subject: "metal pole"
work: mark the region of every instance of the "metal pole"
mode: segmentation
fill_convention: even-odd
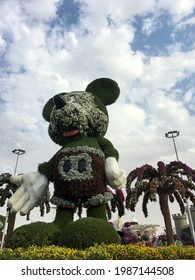
[[[188,200],[187,197],[185,201],[186,203],[186,208],[189,222],[191,234],[193,239],[194,245],[195,243],[195,234],[193,222],[189,206]],[[175,139],[178,135],[179,137],[179,131],[170,131],[164,135],[168,138],[172,138],[175,151],[177,161],[179,161],[179,158],[176,146]]]
[[[15,167],[14,172],[14,176],[16,173],[18,163],[18,161],[20,154],[18,153],[17,155]]]
[[[177,160],[178,162],[179,160],[179,159],[178,155],[175,141],[175,137],[172,137],[174,147]]]
[[[19,149],[15,149],[11,151],[13,152],[13,153],[17,155],[15,167],[14,172],[14,176],[16,173],[17,168],[19,157],[19,156],[24,154],[25,152],[25,150]]]
[[[3,249],[4,242],[5,238],[6,230],[7,228],[7,235],[9,234],[9,230],[11,231],[10,233],[12,232],[14,227],[16,214],[10,213],[10,208],[7,208],[6,217],[4,225],[3,233],[2,238],[1,245],[1,249]],[[25,152],[25,151],[20,149],[16,149],[12,151],[13,153],[17,155],[15,167],[14,172],[14,176],[16,173],[16,172],[18,164],[19,156],[24,154]],[[7,223],[8,225],[8,230],[7,227]],[[11,230],[9,228],[10,226]],[[13,221],[10,221],[11,220]]]

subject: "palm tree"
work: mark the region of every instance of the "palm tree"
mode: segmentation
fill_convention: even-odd
[[[8,199],[12,196],[12,194],[16,192],[19,187],[20,186],[11,183],[10,180],[11,174],[7,173],[3,173],[1,174],[0,175],[0,207],[3,207],[6,203]],[[39,202],[37,206],[39,206],[40,210],[40,215],[43,216],[44,216],[45,210],[46,208],[46,213],[49,213],[50,209],[50,203],[49,205],[50,195],[49,190],[45,195],[43,199]],[[9,215],[8,226],[7,233],[8,235],[11,234],[14,228],[15,219],[15,215]],[[27,220],[31,219],[30,218],[30,211],[27,215]],[[3,185],[6,184],[5,186]]]
[[[10,198],[13,193],[18,189],[18,186],[14,184],[13,185],[10,181],[11,174],[7,173],[4,173],[0,175],[0,207],[4,206],[6,202],[6,200]],[[3,185],[6,184],[6,185],[4,188]]]
[[[191,192],[195,190],[195,171],[185,164],[179,161],[174,161],[166,164],[161,161],[157,162],[157,169],[156,169],[150,165],[146,164],[142,166],[131,171],[127,177],[126,192],[127,192],[126,201],[126,208],[132,210],[130,211],[135,211],[135,207],[140,197],[143,193],[143,198],[142,209],[146,218],[148,216],[148,212],[147,207],[148,201],[157,201],[157,196],[158,194],[160,207],[163,216],[165,225],[167,237],[167,244],[170,245],[174,243],[174,239],[172,227],[171,216],[169,208],[169,200],[172,204],[176,200],[179,204],[181,213],[184,214],[185,210],[185,200],[190,199],[195,206],[195,195]],[[135,183],[133,187],[132,186],[133,180]]]

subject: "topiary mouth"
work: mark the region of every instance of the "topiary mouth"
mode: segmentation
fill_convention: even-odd
[[[80,131],[78,130],[72,130],[70,131],[64,131],[63,135],[66,137],[69,137],[74,136],[80,133]]]

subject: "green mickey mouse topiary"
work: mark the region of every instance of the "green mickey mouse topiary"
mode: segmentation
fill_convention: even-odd
[[[94,245],[94,244],[98,244],[105,243],[105,244],[120,243],[120,240],[117,232],[108,222],[101,219],[89,217],[87,217],[78,220],[67,225],[63,231],[61,233],[59,237],[59,245],[72,248],[79,249],[84,249]]]
[[[99,243],[103,242],[107,243],[120,242],[116,232],[107,222],[106,210],[108,203],[113,199],[114,194],[109,187],[116,191],[121,189],[125,184],[126,178],[125,171],[119,168],[118,163],[119,154],[111,142],[104,137],[107,131],[109,120],[109,116],[106,106],[113,104],[119,96],[120,92],[119,86],[114,80],[107,78],[100,78],[93,81],[86,87],[85,91],[79,91],[63,92],[55,95],[46,102],[42,113],[45,120],[49,122],[48,129],[48,133],[52,141],[61,147],[50,160],[39,164],[37,172],[32,172],[10,177],[11,182],[21,186],[17,191],[9,200],[8,207],[14,212],[20,211],[20,215],[27,215],[29,211],[35,207],[44,196],[51,182],[54,186],[54,191],[51,203],[56,205],[56,215],[53,225],[45,223],[36,229],[36,223],[20,229],[25,231],[25,238],[28,242],[20,246],[36,244],[44,245],[45,242],[51,242],[53,233],[55,238],[58,229],[62,232],[60,242],[69,246],[89,246],[94,243]],[[83,207],[86,208],[86,212],[89,219],[73,222],[75,211],[78,211],[79,217]],[[19,240],[16,235],[21,232],[16,230],[16,234],[10,240],[17,240],[19,245]],[[77,235],[82,233],[82,238],[78,238]],[[66,231],[69,239],[65,240],[66,236]]]

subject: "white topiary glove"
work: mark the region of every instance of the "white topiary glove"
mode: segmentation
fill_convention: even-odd
[[[111,188],[115,189],[119,189],[123,188],[126,183],[126,175],[124,170],[122,170],[119,168],[117,160],[113,157],[107,157],[105,163],[105,171],[108,182]]]
[[[11,212],[15,212],[16,214],[19,210],[21,215],[25,215],[36,206],[39,201],[43,198],[47,190],[48,186],[48,179],[43,175],[38,172],[31,172],[21,175],[15,176],[11,176],[10,179],[11,182],[18,185],[22,185],[19,188],[8,201],[8,207],[11,208]]]

